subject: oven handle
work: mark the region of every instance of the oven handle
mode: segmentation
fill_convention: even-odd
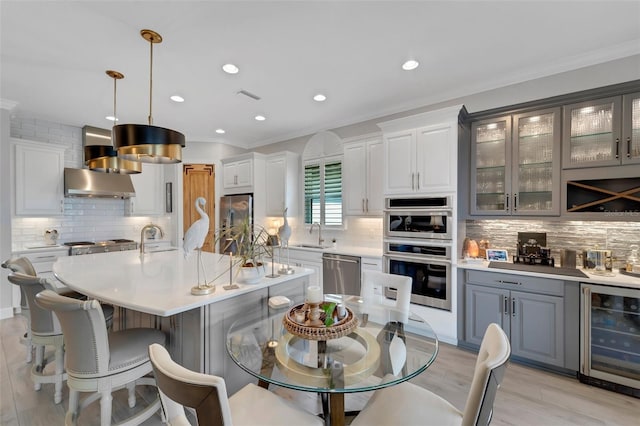
[[[385,260],[396,260],[413,261],[417,263],[432,264],[442,266],[451,266],[451,259],[434,258],[429,256],[419,256],[403,255],[399,255],[392,253],[385,252],[384,256]]]

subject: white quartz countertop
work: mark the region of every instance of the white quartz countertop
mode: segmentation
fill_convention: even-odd
[[[18,255],[32,253],[48,252],[55,251],[59,251],[63,252],[65,251],[69,252],[69,247],[59,244],[52,245],[42,244],[32,243],[34,244],[29,244],[19,247],[14,246],[12,252],[14,255]]]
[[[465,261],[461,261],[456,265],[459,268],[495,272],[509,274],[529,276],[556,279],[566,281],[575,281],[587,283],[626,287],[635,288],[640,289],[640,278],[634,277],[617,272],[613,272],[609,275],[594,274],[583,270],[582,271],[587,277],[579,277],[555,274],[551,273],[544,273],[494,268],[488,268],[489,261],[483,261],[480,263],[465,263]],[[548,268],[552,270],[553,266]]]
[[[292,250],[298,250],[315,252],[339,254],[366,257],[382,257],[382,247],[373,248],[371,247],[347,245],[338,244],[335,248],[333,247],[316,248],[310,247],[301,247],[300,244],[306,244],[304,243],[291,243],[289,247]]]
[[[239,288],[232,290],[224,290],[223,285],[229,284],[229,256],[203,252],[202,256],[207,280],[211,281],[215,278],[216,290],[209,295],[199,296],[191,295],[191,288],[198,283],[196,264],[197,257],[195,253],[185,259],[181,250],[147,253],[141,258],[137,250],[64,257],[58,258],[53,266],[53,272],[57,278],[70,288],[100,301],[159,316],[169,316],[240,295],[246,293],[311,274],[313,270],[302,268],[294,268],[296,273],[275,278],[264,278],[257,284],[238,284]],[[271,264],[266,265],[266,274],[270,273]],[[234,284],[236,276],[234,267]]]

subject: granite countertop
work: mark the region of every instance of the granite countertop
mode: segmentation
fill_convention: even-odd
[[[466,269],[521,275],[556,279],[566,281],[575,281],[587,283],[627,287],[640,289],[640,278],[635,277],[623,274],[615,271],[609,274],[596,274],[580,269],[586,277],[567,275],[561,274],[561,268],[548,267],[548,273],[506,269],[490,268],[488,261],[474,262],[468,262],[464,260],[459,260],[456,266],[459,268]],[[511,265],[511,262],[506,263]]]

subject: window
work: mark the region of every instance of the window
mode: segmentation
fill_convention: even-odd
[[[304,215],[306,224],[311,224],[316,222],[326,226],[342,226],[342,160],[335,158],[327,158],[308,162],[305,164],[304,187]]]

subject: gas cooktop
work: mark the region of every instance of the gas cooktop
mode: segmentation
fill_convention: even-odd
[[[138,245],[135,241],[127,239],[113,239],[96,242],[86,241],[67,242],[63,245],[70,247],[69,255],[80,255],[96,253],[102,253],[116,251],[134,250],[138,248]]]

